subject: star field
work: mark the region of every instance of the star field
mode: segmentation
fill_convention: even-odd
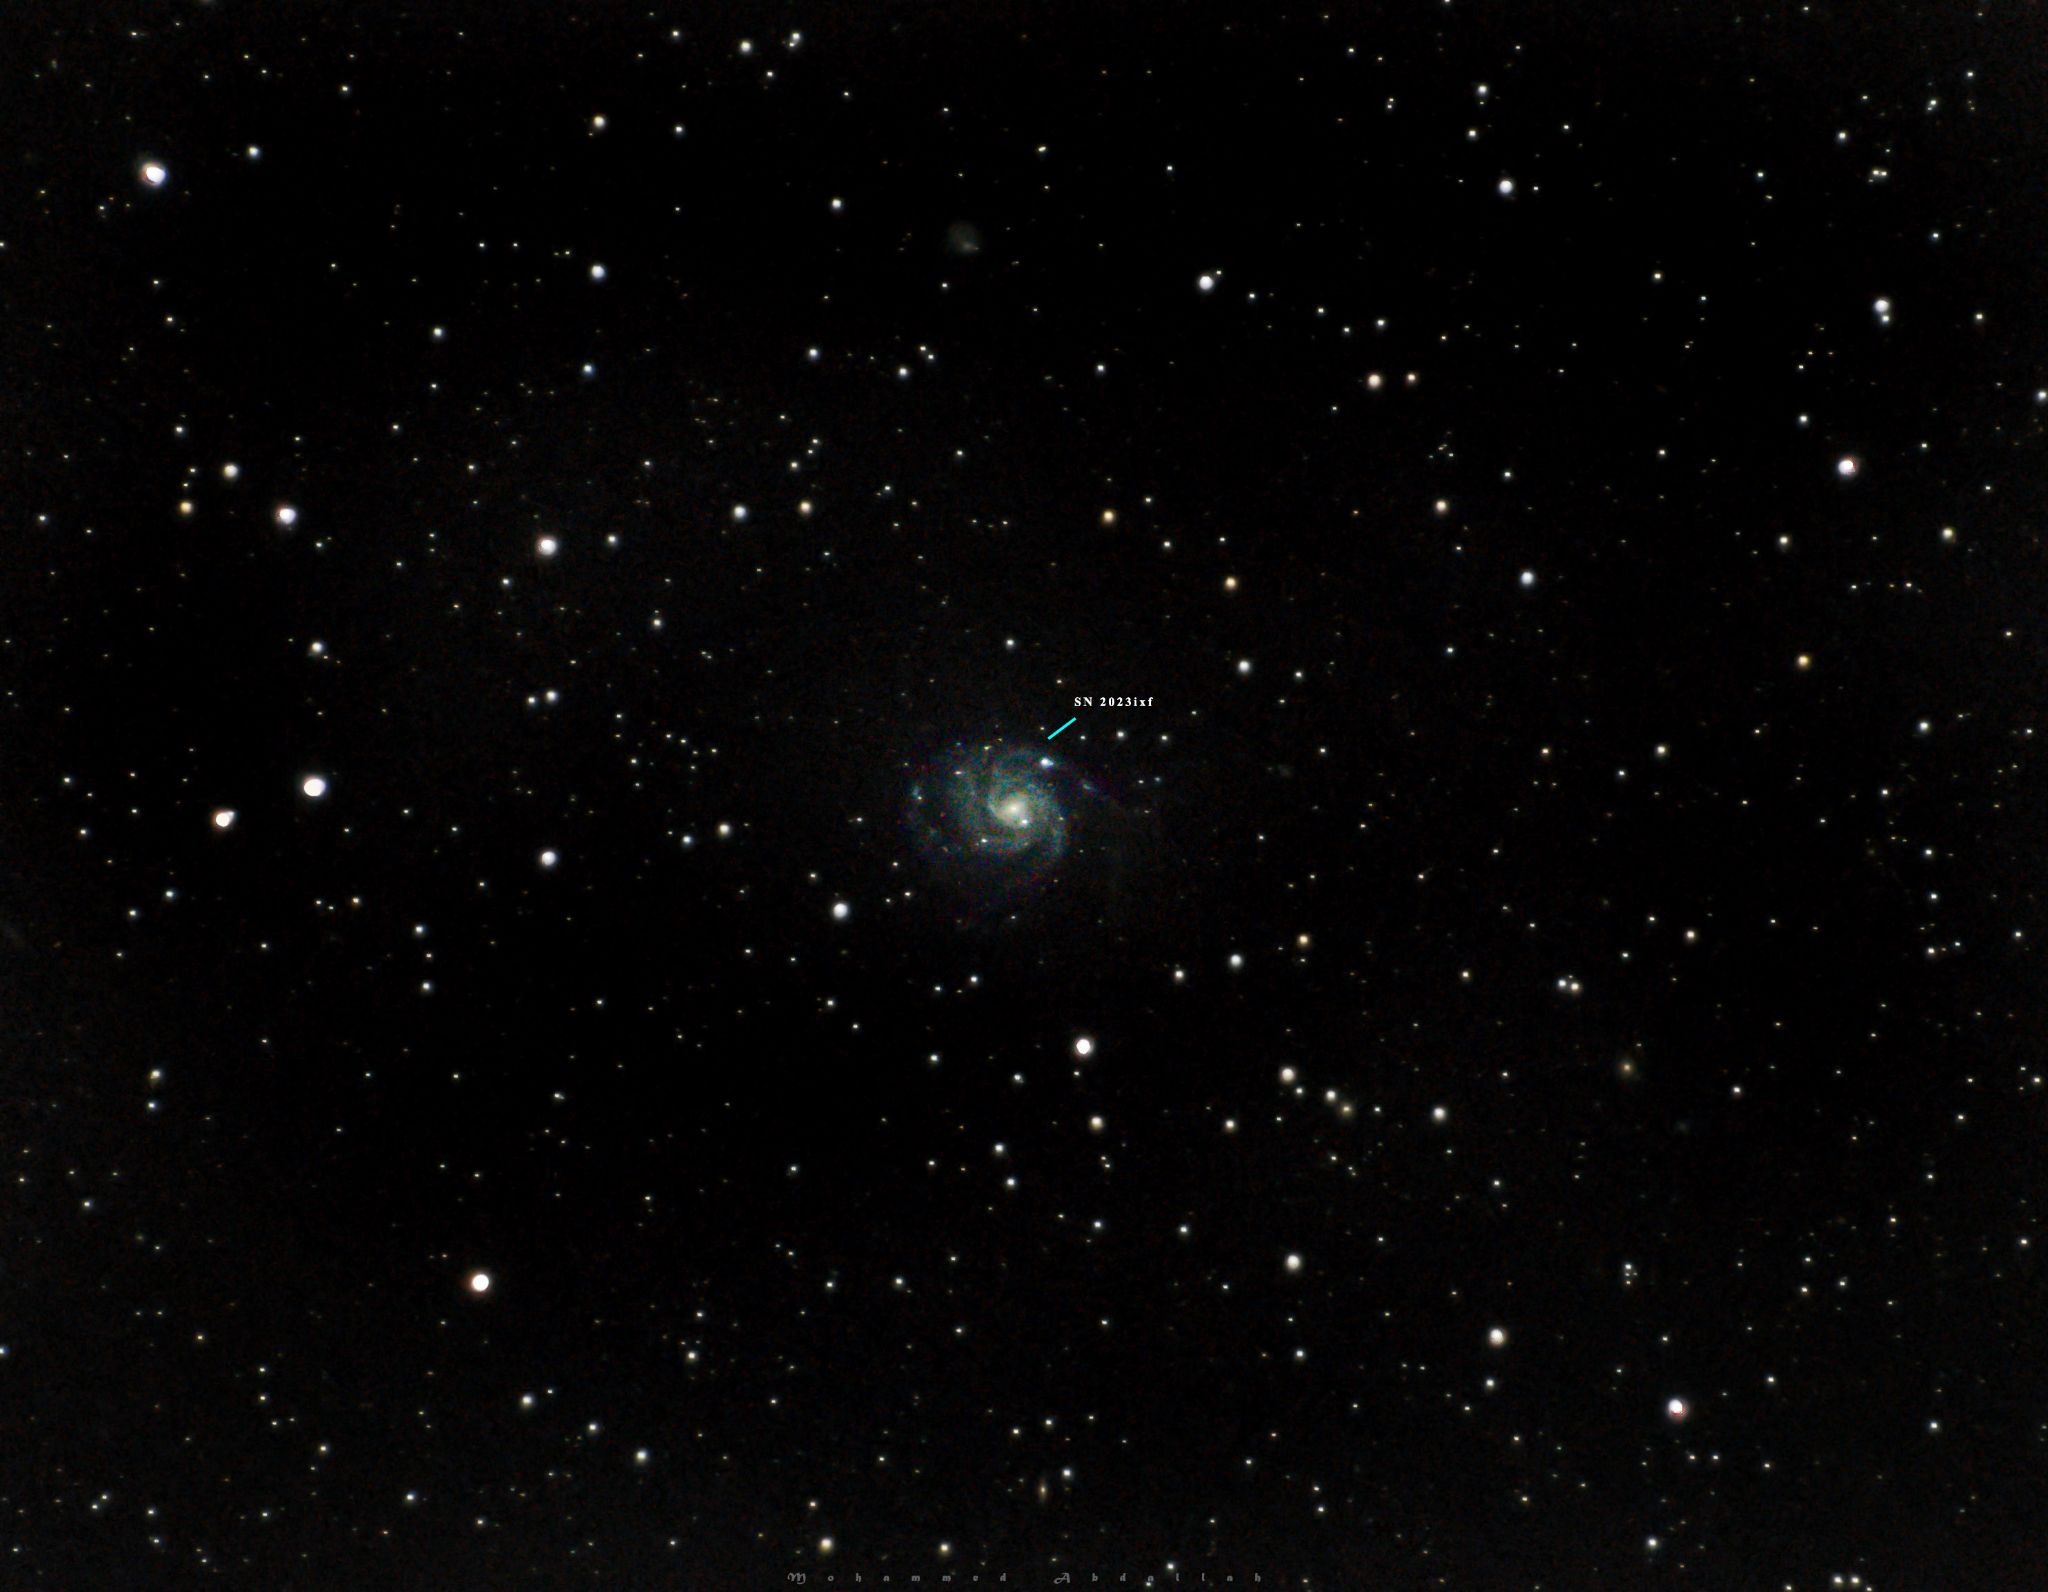
[[[0,491],[10,550],[0,641],[0,1562],[8,1588],[1011,1587],[2022,1589],[2037,1585],[2048,1440],[2042,778],[2048,35],[2024,8],[1325,7],[492,8],[456,0],[427,10],[27,8],[4,23]]]

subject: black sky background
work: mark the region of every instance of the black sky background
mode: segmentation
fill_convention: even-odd
[[[0,1564],[33,1587],[705,1587],[1153,1577],[1340,1587],[2032,1587],[2045,1456],[2040,717],[2048,232],[2042,29],[2023,9],[1454,5],[1323,7],[21,7],[0,24],[0,497],[9,527],[0,630]],[[962,746],[1033,747],[1079,711],[1053,749],[1104,793],[1086,844],[979,915],[902,821],[911,785]]]

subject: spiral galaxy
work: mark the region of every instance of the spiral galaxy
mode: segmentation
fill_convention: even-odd
[[[924,769],[910,788],[906,820],[915,844],[939,878],[994,906],[1053,883],[1076,846],[1086,809],[1099,793],[1066,761],[1042,749],[1001,744],[956,748]]]

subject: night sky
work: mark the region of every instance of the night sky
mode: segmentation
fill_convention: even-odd
[[[2029,7],[1943,5],[916,3],[827,7],[223,4],[13,6],[0,41],[0,1579],[8,1588],[466,1592],[942,1585],[1963,1592],[2048,1586],[2048,913],[2048,551],[2048,29]]]

